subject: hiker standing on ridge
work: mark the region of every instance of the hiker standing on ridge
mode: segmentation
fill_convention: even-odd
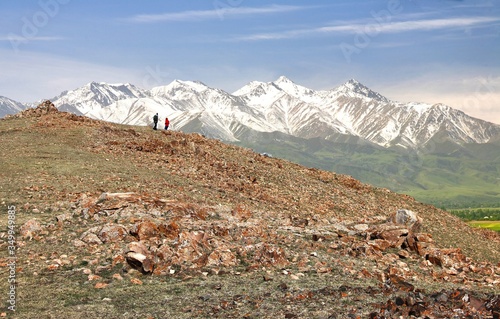
[[[165,120],[165,130],[167,130],[169,126],[169,122],[170,124],[168,117],[166,117]]]
[[[153,117],[154,126],[153,129],[156,130],[157,130],[158,118],[158,113],[156,113]]]

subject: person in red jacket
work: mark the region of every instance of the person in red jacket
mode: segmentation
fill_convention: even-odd
[[[168,116],[165,120],[165,130],[167,130],[169,126],[169,121]]]

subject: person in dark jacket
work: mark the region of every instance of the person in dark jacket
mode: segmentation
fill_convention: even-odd
[[[156,130],[157,130],[158,118],[158,113],[156,113],[153,117],[154,126],[153,129]]]
[[[168,117],[165,119],[165,130],[168,130],[169,124],[170,123]]]

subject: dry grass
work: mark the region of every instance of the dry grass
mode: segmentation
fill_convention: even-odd
[[[349,243],[337,236],[314,240],[312,235],[326,230],[333,223],[353,224],[375,221],[401,208],[416,210],[424,219],[424,230],[430,232],[440,247],[460,247],[469,256],[480,261],[500,262],[499,239],[490,233],[473,230],[456,218],[432,207],[417,203],[412,198],[362,184],[349,177],[302,167],[286,161],[263,157],[250,151],[192,134],[153,132],[148,128],[123,126],[91,121],[82,121],[54,113],[45,117],[0,120],[1,203],[17,207],[16,222],[18,229],[28,220],[35,218],[44,226],[44,233],[32,239],[18,237],[17,301],[19,311],[12,318],[210,318],[329,318],[334,315],[344,318],[350,313],[365,317],[398,293],[388,290],[380,279],[369,274],[386,271],[388,265],[352,250]],[[254,256],[239,257],[240,263],[236,266],[216,270],[207,268],[191,272],[182,266],[174,275],[144,275],[115,260],[120,256],[126,243],[110,243],[95,247],[76,247],[73,241],[90,228],[108,223],[129,223],[135,215],[125,215],[128,209],[132,214],[158,212],[167,220],[192,231],[221,225],[234,232],[247,232],[251,240],[280,246],[291,262],[283,266],[263,265],[253,267]],[[134,192],[144,199],[97,219],[82,219],[81,198],[98,198],[102,192]],[[410,259],[403,263],[415,277],[410,282],[424,292],[458,289],[465,286],[438,279],[443,270],[437,267],[422,269],[420,259]],[[478,296],[499,293],[498,288],[468,281],[466,288]],[[1,267],[0,291],[7,291],[6,268]],[[54,217],[67,213],[73,215],[71,219],[58,223]],[[86,269],[101,278],[90,281]],[[0,258],[4,261],[7,256],[3,241]],[[6,230],[7,220],[1,219],[0,230]],[[96,289],[96,283],[108,284],[104,289]],[[54,269],[55,260],[63,260],[62,265]],[[319,263],[329,270],[321,272]],[[354,244],[363,238],[353,238]],[[314,251],[320,258],[310,256]]]

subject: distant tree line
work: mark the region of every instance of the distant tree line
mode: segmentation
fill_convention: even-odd
[[[472,209],[447,210],[452,214],[466,221],[477,220],[496,220],[494,221],[500,220],[500,208],[470,208]]]

